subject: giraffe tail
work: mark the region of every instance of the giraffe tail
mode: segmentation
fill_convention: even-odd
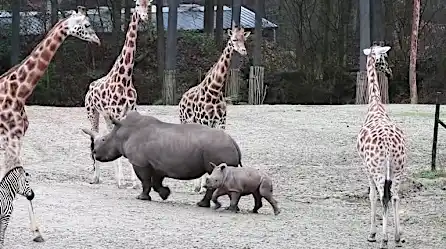
[[[385,168],[386,172],[385,174],[384,189],[383,198],[382,200],[383,206],[386,210],[387,208],[391,198],[391,188],[392,182],[390,172],[390,154],[389,150],[387,150],[385,162],[386,166]]]

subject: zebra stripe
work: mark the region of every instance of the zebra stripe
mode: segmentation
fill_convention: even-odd
[[[27,174],[22,167],[16,167],[8,172],[4,177],[0,183],[0,248],[2,248],[4,243],[5,232],[9,222],[13,209],[13,202],[17,193],[24,196],[28,199],[33,199],[34,195],[33,190],[30,188],[29,183],[26,177]]]

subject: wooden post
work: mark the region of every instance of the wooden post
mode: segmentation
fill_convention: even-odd
[[[164,100],[163,98],[164,105],[174,105],[175,103],[175,94],[176,70],[165,70],[164,73],[163,95]]]
[[[251,66],[250,68],[249,85],[249,89],[248,104],[253,105],[258,105],[263,104],[264,99],[266,95],[266,89],[264,86],[264,67],[260,66]]]
[[[241,80],[239,75],[240,71],[239,69],[231,69],[229,73],[229,79],[226,79],[225,89],[226,97],[230,98],[232,103],[234,103],[238,101],[240,88],[240,84]]]
[[[438,102],[438,96],[440,93],[441,92],[437,92],[436,101],[435,115],[434,126],[433,138],[432,149],[432,156],[431,167],[431,171],[436,171],[436,156],[437,148],[438,130],[439,119],[440,109],[440,105]]]

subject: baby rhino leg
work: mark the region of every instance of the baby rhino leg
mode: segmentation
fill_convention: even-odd
[[[252,194],[254,198],[255,203],[254,208],[252,211],[254,213],[258,213],[258,210],[263,206],[262,201],[262,197],[258,188],[256,191],[252,193]]]
[[[273,190],[272,183],[271,179],[265,178],[267,179],[263,178],[259,188],[260,195],[266,199],[271,205],[273,208],[275,216],[276,214],[277,216],[280,212],[277,202],[273,197]]]

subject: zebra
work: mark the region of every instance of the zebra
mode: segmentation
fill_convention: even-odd
[[[31,223],[31,228],[37,235],[34,239],[35,242],[42,242],[43,240],[42,236],[41,236],[34,219],[34,214],[31,200],[32,201],[35,195],[29,184],[28,178],[29,174],[21,167],[15,167],[8,172],[0,182],[0,249],[3,248],[4,242],[5,232],[9,222],[13,209],[13,202],[17,194],[21,195],[27,198],[29,201],[30,206],[29,207]]]

